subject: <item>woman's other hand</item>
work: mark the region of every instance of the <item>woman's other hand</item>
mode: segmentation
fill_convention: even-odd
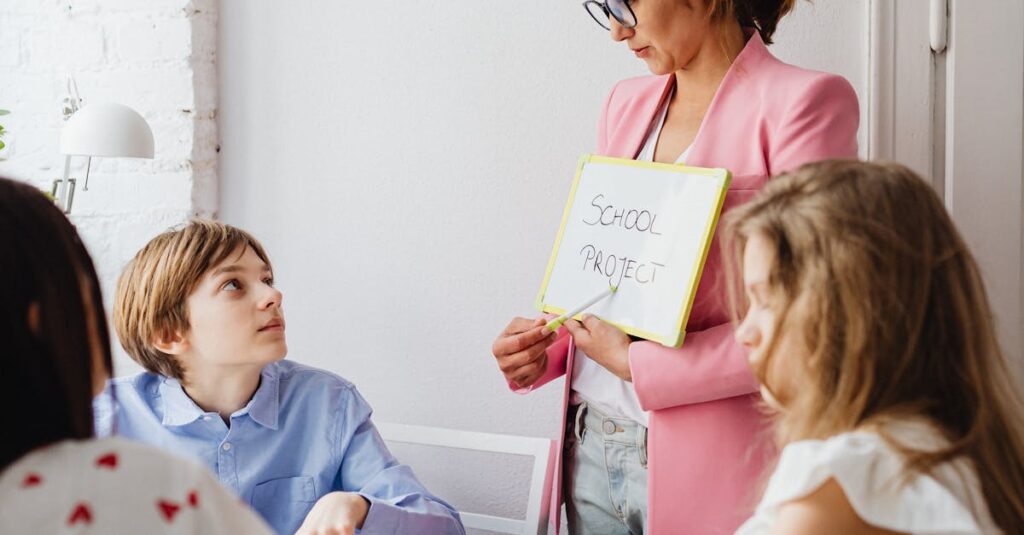
[[[620,329],[589,314],[584,314],[581,321],[570,319],[563,323],[573,337],[576,347],[582,350],[594,361],[615,375],[626,381],[631,381],[631,371],[629,365],[628,351],[631,341],[628,335]]]

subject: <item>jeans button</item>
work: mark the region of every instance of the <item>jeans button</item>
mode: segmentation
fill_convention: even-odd
[[[604,420],[602,425],[602,429],[605,434],[610,435],[614,433],[616,429],[616,426],[614,422],[610,420]]]

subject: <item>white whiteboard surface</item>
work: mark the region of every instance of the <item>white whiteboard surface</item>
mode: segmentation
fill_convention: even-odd
[[[684,328],[730,180],[729,171],[585,155],[580,161],[536,306],[542,311],[561,314],[581,304],[612,285],[618,286],[618,292],[585,311],[622,328],[627,333],[674,347],[681,345],[685,334]]]

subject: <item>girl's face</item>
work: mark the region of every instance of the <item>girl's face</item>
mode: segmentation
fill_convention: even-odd
[[[805,352],[799,350],[799,344],[794,343],[796,337],[789,332],[776,332],[782,300],[779,290],[771,285],[771,274],[777,255],[773,242],[761,233],[755,233],[748,238],[743,254],[743,276],[745,293],[749,302],[747,313],[736,332],[737,341],[748,350],[748,359],[751,366],[756,368],[765,359],[767,351],[775,337],[780,337],[774,348],[770,366],[765,375],[768,388],[762,383],[761,390],[762,396],[769,404],[778,409],[782,408],[780,402],[772,392],[783,400],[790,398],[798,382],[796,375],[806,357]]]
[[[644,60],[652,73],[657,75],[670,73],[687,67],[698,54],[711,35],[711,26],[706,14],[705,0],[630,0],[629,5],[636,17],[637,25],[630,29],[625,28],[611,16],[609,21],[613,40],[626,43],[636,56]]]

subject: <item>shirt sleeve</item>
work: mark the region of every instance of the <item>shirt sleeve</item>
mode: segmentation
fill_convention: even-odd
[[[341,425],[352,430],[339,435],[340,468],[336,487],[342,491],[358,493],[370,502],[370,508],[360,532],[366,535],[400,533],[426,533],[442,535],[464,535],[465,531],[458,513],[452,506],[429,492],[418,480],[409,466],[399,463],[389,450],[370,419],[372,412],[368,404],[355,389],[350,388],[341,409]]]
[[[965,469],[959,472],[953,463],[941,464],[928,474],[908,474],[905,468],[905,459],[874,433],[854,432],[835,436],[825,441],[811,440],[795,442],[786,446],[770,479],[758,511],[770,511],[773,516],[784,504],[806,497],[830,480],[834,480],[842,489],[846,498],[859,517],[873,526],[901,533],[990,533],[992,529],[983,529],[971,508],[967,494],[977,488],[976,480],[965,464],[959,466]],[[940,480],[939,474],[950,476],[948,484]],[[950,485],[961,486],[955,493]],[[986,509],[981,518],[989,518]]]
[[[108,381],[102,393],[93,399],[92,405],[93,409],[93,419],[95,436],[100,437],[109,437],[114,435],[113,430],[113,424],[116,407],[113,395],[111,394],[112,382]]]

